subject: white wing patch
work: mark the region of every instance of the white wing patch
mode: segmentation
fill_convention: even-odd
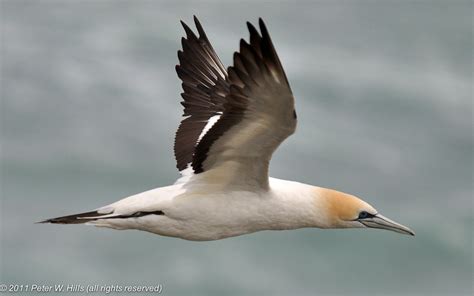
[[[218,112],[220,113],[217,115],[212,116],[208,121],[206,125],[199,136],[199,137],[196,144],[197,145],[205,135],[220,118],[222,114],[222,112]]]
[[[194,174],[194,171],[192,167],[192,163],[188,163],[186,168],[180,171],[180,173],[182,177],[177,180],[174,184],[179,184],[187,182]],[[200,134],[196,144],[197,145],[205,135],[220,118],[222,114],[222,112],[218,112],[218,114],[211,117],[208,121],[202,132]]]

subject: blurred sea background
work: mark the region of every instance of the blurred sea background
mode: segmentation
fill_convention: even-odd
[[[163,285],[163,295],[473,295],[473,192],[472,1],[162,1],[53,1],[1,0],[1,284]],[[296,97],[299,126],[296,134],[287,140],[273,156],[271,176],[333,188],[358,195],[392,218],[416,230],[416,238],[378,230],[332,230],[307,229],[278,232],[264,232],[212,242],[192,242],[135,231],[114,231],[84,226],[39,225],[34,222],[47,218],[90,210],[138,192],[173,183],[177,177],[172,150],[174,133],[181,117],[180,82],[174,71],[183,30],[178,20],[192,24],[192,14],[197,15],[224,64],[229,65],[240,38],[249,38],[245,23],[264,17]]]

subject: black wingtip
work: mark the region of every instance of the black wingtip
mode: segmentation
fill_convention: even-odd
[[[190,38],[194,38],[198,39],[197,38],[194,33],[186,23],[182,21],[180,21],[186,33],[188,39]]]
[[[257,35],[259,36],[259,34],[255,27],[249,22],[247,22],[247,26],[251,36],[256,34]]]
[[[180,20],[180,22],[185,31],[189,30],[189,28],[187,24],[182,20]]]
[[[260,16],[259,20],[259,24],[260,30],[262,34],[262,36],[269,36],[268,31],[264,22],[262,18]]]
[[[244,53],[243,51],[245,50],[249,52],[250,52],[254,51],[254,47],[253,49],[252,47],[246,40],[242,39],[240,41],[240,52],[243,53]]]
[[[233,56],[234,66],[235,64],[236,59],[239,59],[240,53],[236,51],[236,52],[233,53]],[[232,66],[229,66],[230,69]]]
[[[199,34],[200,38],[203,38],[207,39],[206,35],[202,26],[200,22],[196,16],[194,15],[193,17],[195,25]]]
[[[193,15],[193,19],[196,26],[197,27],[201,26],[200,22],[196,15]]]

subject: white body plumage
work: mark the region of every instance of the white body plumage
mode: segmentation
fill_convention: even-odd
[[[270,178],[270,191],[215,191],[206,184],[177,184],[148,191],[123,199],[103,208],[98,209],[99,213],[113,212],[113,215],[128,215],[138,212],[146,212],[163,211],[164,215],[148,215],[131,219],[104,219],[88,222],[89,224],[117,229],[136,229],[150,232],[161,235],[183,238],[189,240],[213,240],[245,234],[263,230],[282,230],[306,227],[316,227],[325,228],[330,226],[323,207],[324,201],[318,202],[317,187],[295,182]]]

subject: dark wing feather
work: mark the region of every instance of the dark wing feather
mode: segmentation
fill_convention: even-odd
[[[183,91],[182,96],[183,100],[182,104],[184,108],[183,116],[188,117],[183,119],[176,133],[175,139],[174,150],[178,170],[182,171],[193,161],[194,151],[200,135],[211,117],[224,111],[224,107],[225,97],[229,91],[229,84],[227,80],[227,72],[218,57],[210,43],[201,25],[195,16],[194,21],[199,34],[198,38],[189,27],[183,22],[181,22],[187,35],[186,38],[182,38],[182,46],[183,50],[178,51],[179,65],[176,66],[177,73],[182,82]]]

